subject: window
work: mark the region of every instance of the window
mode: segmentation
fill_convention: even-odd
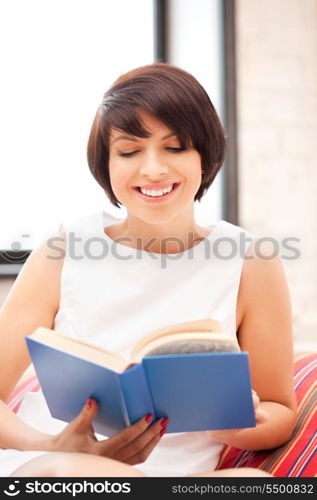
[[[153,2],[146,0],[56,0],[15,0],[2,3],[0,19],[0,41],[2,49],[0,107],[1,148],[0,153],[1,175],[0,200],[1,220],[0,249],[31,249],[57,229],[61,220],[103,208],[116,215],[124,211],[112,206],[90,173],[86,160],[86,145],[91,124],[103,94],[119,74],[137,66],[154,62],[154,39]]]

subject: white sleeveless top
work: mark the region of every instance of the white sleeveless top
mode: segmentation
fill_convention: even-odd
[[[152,330],[171,324],[210,317],[222,323],[224,331],[236,339],[236,303],[244,256],[250,243],[256,236],[223,220],[215,223],[208,237],[190,249],[176,254],[157,254],[147,251],[134,249],[114,241],[104,233],[104,228],[123,221],[104,212],[98,212],[77,219],[61,226],[61,230],[66,233],[67,247],[61,278],[61,296],[60,307],[55,319],[54,329],[66,335],[94,343],[128,358],[135,343]],[[136,467],[151,476],[181,476],[215,470],[223,445],[207,436],[206,432],[187,433],[165,434],[146,461]],[[50,417],[42,392],[28,394],[19,411],[20,417],[35,427],[47,432],[57,432],[66,424]]]

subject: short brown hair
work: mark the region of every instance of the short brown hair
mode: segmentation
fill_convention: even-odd
[[[141,110],[151,115],[175,133],[182,146],[186,146],[190,144],[200,153],[202,161],[202,181],[194,199],[199,201],[208,189],[221,167],[224,160],[226,144],[225,134],[217,113],[205,90],[193,76],[180,68],[164,63],[156,63],[134,69],[120,76],[105,94],[96,114],[91,130],[88,142],[87,156],[89,167],[94,177],[104,190],[110,201],[118,208],[121,204],[116,198],[111,187],[108,163],[109,159],[109,138],[111,128],[115,128],[129,134],[144,138],[149,137],[149,133],[141,123],[139,114]]]

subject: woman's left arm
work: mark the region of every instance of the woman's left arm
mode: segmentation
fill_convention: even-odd
[[[256,427],[236,430],[214,431],[208,431],[209,435],[222,442],[241,449],[256,450],[275,448],[283,444],[291,437],[296,417],[296,400],[293,385],[293,343],[291,305],[288,288],[282,263],[280,257],[274,257],[274,247],[267,243],[262,244],[258,250],[262,255],[256,255],[255,248],[255,241],[248,250],[241,277],[238,298],[238,303],[243,312],[243,318],[237,333],[240,347],[242,351],[247,351],[249,355],[252,385],[259,399],[255,402],[257,423]]]

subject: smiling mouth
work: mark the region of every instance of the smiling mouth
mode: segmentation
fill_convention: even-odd
[[[172,185],[172,189],[169,191],[165,193],[153,195],[142,192],[140,187],[138,186],[134,188],[137,191],[142,195],[151,198],[162,198],[169,195],[170,193],[174,191],[175,188],[179,186],[179,183],[173,183]],[[150,191],[152,190],[148,190],[146,191]],[[154,189],[153,191],[155,191]],[[158,189],[157,191],[159,191]]]

